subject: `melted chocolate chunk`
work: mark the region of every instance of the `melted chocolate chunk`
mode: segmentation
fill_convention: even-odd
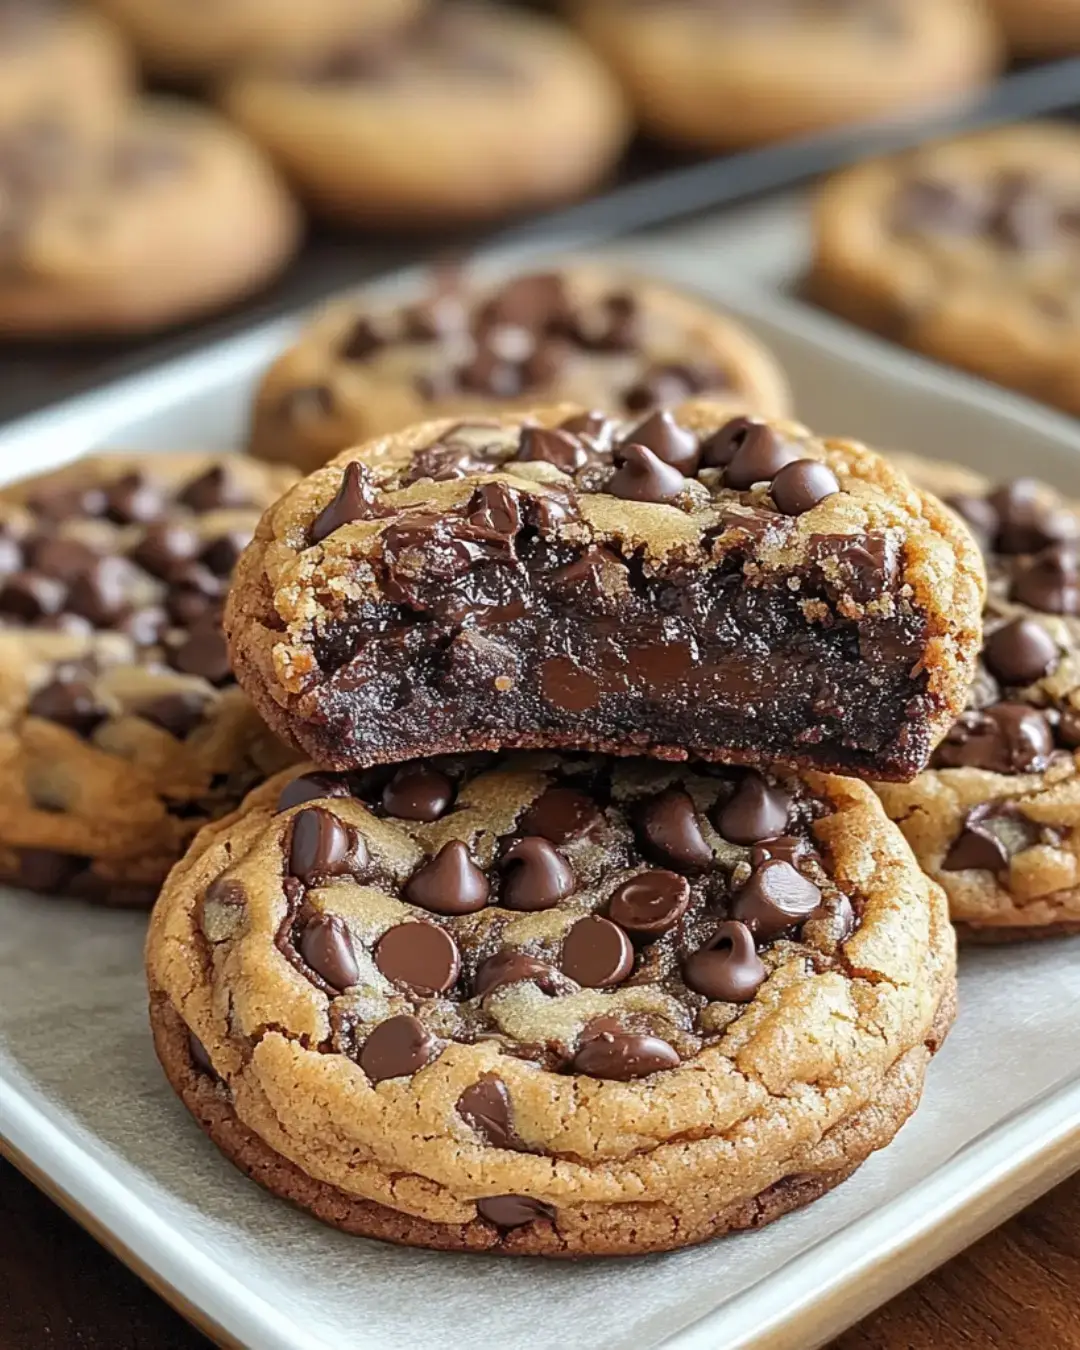
[[[508,1089],[500,1079],[492,1077],[483,1079],[466,1089],[457,1100],[456,1110],[465,1122],[487,1143],[499,1148],[520,1150],[522,1146],[514,1128],[512,1103]]]
[[[1045,714],[1023,703],[1001,703],[982,710],[971,710],[962,714],[936,752],[934,762],[938,768],[972,767],[1003,774],[1041,772],[1046,766],[1053,748],[1053,735]]]
[[[413,1075],[434,1058],[438,1050],[438,1041],[419,1019],[410,1015],[397,1015],[377,1025],[368,1036],[359,1054],[359,1065],[374,1084],[387,1079]]]
[[[690,886],[686,879],[676,873],[658,869],[651,869],[621,884],[612,895],[608,907],[609,917],[622,928],[636,936],[652,938],[672,930],[685,913],[690,903]]]
[[[670,1044],[653,1035],[604,1031],[584,1041],[573,1060],[573,1071],[596,1078],[629,1081],[676,1067],[680,1062],[679,1055]]]

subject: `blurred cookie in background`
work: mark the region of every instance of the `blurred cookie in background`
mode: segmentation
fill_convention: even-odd
[[[663,141],[709,151],[748,146],[881,116],[931,100],[961,95],[983,83],[999,67],[999,35],[979,0],[572,0],[569,10],[579,28],[622,80],[645,131]]]
[[[86,135],[72,123],[31,123],[0,134],[0,335],[49,336],[148,331],[215,309],[260,287],[291,258],[299,239],[299,218],[290,196],[260,152],[215,114],[177,103],[148,101],[132,105],[121,125],[110,134]]]
[[[786,379],[772,356],[749,333],[699,299],[603,266],[577,265],[494,283],[468,283],[463,275],[446,271],[436,274],[426,295],[410,303],[380,304],[355,298],[338,302],[319,315],[267,372],[256,399],[250,447],[252,454],[311,470],[355,443],[434,417],[475,415],[554,402],[571,402],[637,416],[703,393],[763,414],[780,415],[789,409]]]
[[[118,31],[106,19],[83,7],[66,5],[55,0],[0,0],[0,135],[25,123],[45,124],[75,118],[85,133],[115,124],[130,96],[134,78],[129,52]]]
[[[1004,29],[1009,46],[1016,55],[1022,57],[1046,57],[1080,52],[1080,0],[992,0],[993,6]]]
[[[923,147],[904,154],[863,164],[837,175],[824,186],[816,207],[813,262],[807,289],[814,300],[846,318],[916,350],[1080,415],[1080,129],[1068,124],[1032,123]]]
[[[200,81],[228,74],[245,65],[296,59],[315,59],[334,47],[346,34],[377,35],[416,16],[425,0],[268,0],[224,0],[220,3],[202,4],[192,0],[96,0],[100,8],[120,23],[131,37],[146,67],[157,76],[183,81]]]
[[[467,5],[441,6],[417,24],[377,42],[361,30],[329,59],[308,66],[296,60],[276,73],[243,70],[225,85],[223,99],[227,112],[273,155],[316,211],[330,218],[361,225],[436,228],[538,208],[582,194],[602,180],[619,156],[630,133],[627,111],[615,82],[579,38],[551,20],[518,11]]]

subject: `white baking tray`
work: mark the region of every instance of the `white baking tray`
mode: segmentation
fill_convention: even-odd
[[[258,1190],[218,1155],[164,1084],[145,1027],[141,917],[0,892],[0,1148],[75,1216],[218,1342],[261,1350],[444,1349],[468,1337],[490,1350],[547,1349],[811,1350],[1080,1166],[1080,940],[966,952],[961,962],[961,1020],[932,1068],[923,1105],[893,1145],[836,1192],[768,1229],[660,1258],[563,1264],[399,1250],[338,1234]],[[675,278],[726,300],[769,340],[788,366],[803,418],[820,430],[977,465],[993,475],[1037,474],[1080,495],[1080,429],[1075,422],[889,347],[810,310],[790,295],[805,253],[801,202],[792,199],[719,223],[706,220],[600,250],[621,261]],[[35,416],[0,434],[0,475],[27,473],[103,444],[153,449],[238,444],[253,382],[292,328],[280,322],[178,363]]]

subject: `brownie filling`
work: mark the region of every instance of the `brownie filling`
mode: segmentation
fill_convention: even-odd
[[[737,762],[776,758],[900,778],[916,773],[931,752],[925,721],[935,707],[920,661],[926,638],[926,617],[903,596],[899,542],[888,533],[812,536],[797,567],[758,565],[763,549],[780,549],[793,535],[796,517],[839,489],[828,466],[805,458],[761,424],[738,418],[704,445],[661,413],[626,435],[598,418],[590,432],[526,430],[502,457],[560,463],[578,488],[694,509],[704,479],[722,514],[703,539],[706,565],[648,561],[640,550],[569,543],[554,530],[579,512],[577,490],[552,488],[526,493],[499,482],[480,485],[460,510],[441,515],[401,514],[380,535],[376,594],[331,614],[312,642],[321,675],[301,699],[319,758],[333,765],[401,759],[421,748],[459,749],[503,745],[586,745],[603,750],[715,757]],[[392,514],[353,465],[338,496],[312,526],[315,541],[355,518]],[[449,478],[474,470],[499,451],[451,439],[418,455],[413,471]]]

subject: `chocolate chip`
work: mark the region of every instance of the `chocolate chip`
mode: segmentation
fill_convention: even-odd
[[[364,465],[354,460],[346,466],[336,495],[312,522],[309,532],[310,543],[317,544],[342,527],[356,521],[370,518],[376,497],[369,473]]]
[[[321,807],[310,807],[298,813],[292,823],[288,871],[307,886],[316,885],[328,878],[355,874],[367,863],[367,849],[363,839],[332,813]]]
[[[0,590],[0,614],[13,617],[27,623],[58,614],[64,605],[68,588],[63,583],[51,577],[29,570],[16,573],[9,577]]]
[[[382,808],[391,816],[408,820],[429,823],[441,819],[453,802],[455,793],[453,783],[445,774],[422,763],[401,766],[383,789]]]
[[[572,474],[587,462],[588,454],[585,447],[579,439],[567,429],[551,430],[535,427],[524,427],[521,433],[515,459],[522,462],[541,462],[549,464],[568,474]]]
[[[660,503],[672,501],[685,491],[687,483],[683,475],[676,469],[664,463],[651,451],[643,446],[628,444],[618,450],[619,466],[606,485],[605,492],[622,499],[641,502]]]
[[[768,941],[786,930],[806,920],[821,903],[821,891],[792,866],[780,859],[771,859],[755,869],[736,895],[731,910],[734,919],[746,925],[759,941]]]
[[[604,352],[631,352],[638,346],[640,339],[640,310],[636,297],[630,293],[617,292],[602,297],[596,309],[581,311],[572,317],[567,325],[568,336],[579,346],[589,351]]]
[[[554,787],[548,789],[533,803],[519,823],[520,830],[527,835],[537,835],[557,845],[582,836],[597,826],[603,819],[594,799],[572,787]]]
[[[694,804],[687,792],[671,787],[646,803],[641,810],[638,821],[645,849],[659,861],[680,870],[693,873],[706,870],[714,864],[713,852],[701,833]]]
[[[1059,663],[1060,655],[1056,643],[1044,626],[1020,616],[996,630],[987,638],[984,648],[984,661],[991,674],[1003,684],[1017,686],[1029,685],[1051,673]]]
[[[507,1149],[521,1149],[521,1144],[514,1128],[511,1098],[505,1084],[499,1078],[490,1077],[481,1080],[465,1089],[457,1100],[456,1110],[465,1122],[488,1143],[496,1147]]]
[[[477,1200],[477,1210],[480,1217],[500,1228],[516,1228],[540,1219],[552,1220],[555,1216],[555,1209],[551,1206],[533,1198],[521,1195],[501,1195]]]
[[[798,459],[782,467],[774,477],[770,490],[774,503],[783,514],[794,517],[804,514],[822,501],[840,491],[840,485],[833,471],[825,464],[812,459]]]
[[[241,483],[234,466],[225,462],[212,466],[192,480],[177,494],[176,500],[182,505],[199,514],[230,508],[237,508],[252,505],[250,495]]]
[[[549,994],[554,991],[557,981],[555,970],[549,965],[520,951],[504,950],[486,959],[478,968],[474,981],[474,997],[482,997],[505,985],[528,981],[535,982],[542,991]]]
[[[233,530],[223,534],[210,541],[200,554],[200,559],[212,573],[221,578],[229,578],[234,570],[239,559],[250,540],[250,532]]]
[[[985,216],[986,203],[981,192],[969,185],[917,176],[902,183],[893,203],[890,217],[893,230],[902,233],[938,233],[973,235],[981,230]]]
[[[129,589],[132,578],[130,566],[125,559],[114,556],[98,557],[89,569],[73,580],[68,593],[66,608],[84,617],[97,627],[110,627],[129,609]]]
[[[964,826],[947,853],[941,865],[943,871],[986,870],[996,874],[1008,869],[1009,853],[1004,841],[985,827],[984,819],[979,813],[980,807],[967,813]]]
[[[106,515],[115,523],[125,525],[150,522],[159,519],[164,511],[164,501],[160,489],[146,479],[142,473],[135,471],[122,476],[106,490]]]
[[[1011,594],[1013,599],[1043,612],[1070,615],[1080,614],[1080,556],[1075,547],[1065,544],[1054,544],[1042,550],[1015,574]]]
[[[677,1067],[681,1058],[670,1044],[656,1036],[605,1031],[584,1041],[574,1058],[573,1067],[575,1072],[601,1079],[627,1081]]]
[[[68,583],[90,570],[98,559],[98,554],[92,549],[79,541],[53,536],[43,536],[31,541],[27,549],[27,557],[33,569],[50,577]]]
[[[199,551],[200,543],[198,535],[187,527],[162,522],[150,526],[129,555],[130,559],[155,577],[168,580],[179,566],[192,560]]]
[[[55,524],[77,517],[96,518],[104,514],[106,504],[104,491],[98,487],[70,488],[62,483],[39,491],[28,498],[28,505],[35,515]]]
[[[530,836],[519,840],[506,851],[499,863],[500,870],[503,874],[502,903],[505,907],[520,911],[535,911],[550,909],[573,891],[575,884],[574,873],[567,862],[546,839]]]
[[[460,970],[460,957],[456,944],[448,932],[432,923],[417,921],[399,924],[385,932],[374,948],[374,961],[381,973],[392,982],[429,995],[446,992],[455,984]]]
[[[639,413],[651,408],[680,403],[689,397],[710,388],[714,389],[726,386],[729,382],[724,372],[716,368],[680,363],[653,364],[646,370],[641,378],[623,392],[622,399],[624,407],[631,413]]]
[[[309,801],[330,798],[346,798],[352,795],[347,779],[343,775],[319,772],[314,772],[298,776],[285,785],[279,795],[275,810],[281,812]]]
[[[190,1029],[188,1035],[188,1041],[189,1055],[193,1066],[198,1072],[214,1078],[218,1077],[208,1053],[203,1043]]]
[[[302,958],[328,985],[337,990],[343,991],[358,983],[359,968],[353,948],[349,929],[344,919],[337,915],[319,914],[309,920],[303,930],[297,945]]]
[[[211,700],[204,694],[190,691],[161,695],[137,706],[136,713],[140,718],[168,732],[178,739],[183,740],[206,719]]]
[[[801,457],[799,448],[786,442],[769,426],[759,423],[751,426],[742,437],[742,442],[735,451],[725,469],[723,479],[724,486],[737,491],[748,490],[758,483],[771,482],[785,466],[796,463]]]
[[[973,767],[1003,774],[1042,772],[1053,749],[1053,735],[1046,717],[1041,711],[1022,703],[1003,702],[982,710],[969,710],[960,716],[934,754],[934,762],[937,767]]]
[[[230,682],[232,675],[227,644],[221,629],[215,625],[200,628],[194,631],[171,652],[169,658],[171,666],[178,671],[200,677],[215,685],[219,685]]]
[[[869,603],[895,584],[899,567],[899,554],[895,540],[881,532],[870,531],[853,535],[820,534],[811,536],[809,543],[811,555],[818,564],[826,590],[832,595],[848,595],[858,603]]]
[[[505,483],[493,482],[479,486],[468,504],[469,522],[475,529],[497,537],[513,537],[521,527],[521,518],[516,495]]]
[[[642,446],[651,451],[664,463],[676,469],[686,477],[693,477],[697,471],[700,455],[697,438],[693,433],[679,425],[669,411],[659,409],[626,436],[620,449],[632,444]]]
[[[754,844],[782,833],[786,827],[791,804],[791,798],[777,787],[770,787],[758,773],[750,771],[741,781],[734,795],[719,812],[716,823],[721,834],[731,842],[741,844]]]
[[[407,340],[417,342],[433,342],[459,333],[465,326],[465,309],[460,297],[449,290],[439,290],[429,298],[408,307],[404,314],[404,334]]]
[[[604,988],[620,983],[632,972],[634,961],[633,949],[624,931],[610,920],[592,914],[577,921],[566,934],[562,948],[561,967],[564,973],[583,987]]]
[[[568,318],[569,307],[565,284],[562,277],[556,273],[526,275],[516,278],[503,287],[485,302],[478,314],[478,326],[482,329],[498,326],[516,326],[536,333]]]
[[[457,381],[463,389],[487,397],[504,400],[516,398],[523,392],[525,382],[522,366],[503,360],[490,347],[480,347],[470,362],[457,371]]]
[[[756,868],[769,859],[780,859],[797,868],[800,861],[807,857],[814,856],[814,851],[805,837],[782,835],[772,838],[767,838],[754,845],[751,854],[751,867]]]
[[[752,1002],[768,973],[756,952],[753,934],[746,923],[735,921],[721,922],[706,943],[683,961],[683,975],[688,988],[712,1001],[743,1003]]]
[[[992,239],[1006,247],[1021,252],[1032,252],[1052,244],[1058,236],[1058,213],[1053,201],[1034,179],[1027,173],[1021,171],[1003,174],[996,185],[995,198],[986,226],[986,232]]]
[[[413,1074],[432,1060],[437,1052],[438,1044],[433,1034],[415,1017],[408,1015],[397,1015],[376,1026],[365,1041],[358,1058],[360,1066],[372,1083]]]
[[[673,872],[657,869],[650,869],[622,883],[611,895],[608,905],[608,913],[611,919],[622,928],[636,935],[651,937],[658,936],[672,929],[689,907],[690,887],[686,879]]]
[[[998,513],[991,503],[984,498],[965,494],[955,494],[944,499],[946,504],[962,518],[969,528],[982,548],[986,549],[997,535],[999,524]]]
[[[403,895],[408,902],[431,912],[446,915],[460,915],[474,912],[486,907],[489,895],[489,884],[485,873],[473,862],[466,844],[459,840],[451,840],[442,846],[438,853],[412,876],[405,887]]]
[[[582,437],[595,443],[606,442],[615,424],[602,412],[597,410],[590,410],[569,417],[559,424],[559,430],[569,433],[574,437]]]
[[[102,706],[92,685],[85,681],[77,679],[56,680],[38,690],[31,699],[28,706],[29,714],[63,726],[81,736],[89,736],[108,716],[107,710]]]
[[[365,361],[386,344],[387,338],[370,317],[361,315],[354,322],[338,346],[337,354],[340,359],[347,361]]]
[[[1071,513],[1052,507],[1044,485],[1032,479],[1020,478],[997,488],[987,497],[987,503],[997,516],[997,530],[995,545],[998,551],[1009,555],[1031,553],[1076,537],[1079,524]]]
[[[762,430],[768,430],[760,419],[742,416],[730,420],[702,441],[700,447],[700,465],[704,468],[726,468],[739,450]]]

